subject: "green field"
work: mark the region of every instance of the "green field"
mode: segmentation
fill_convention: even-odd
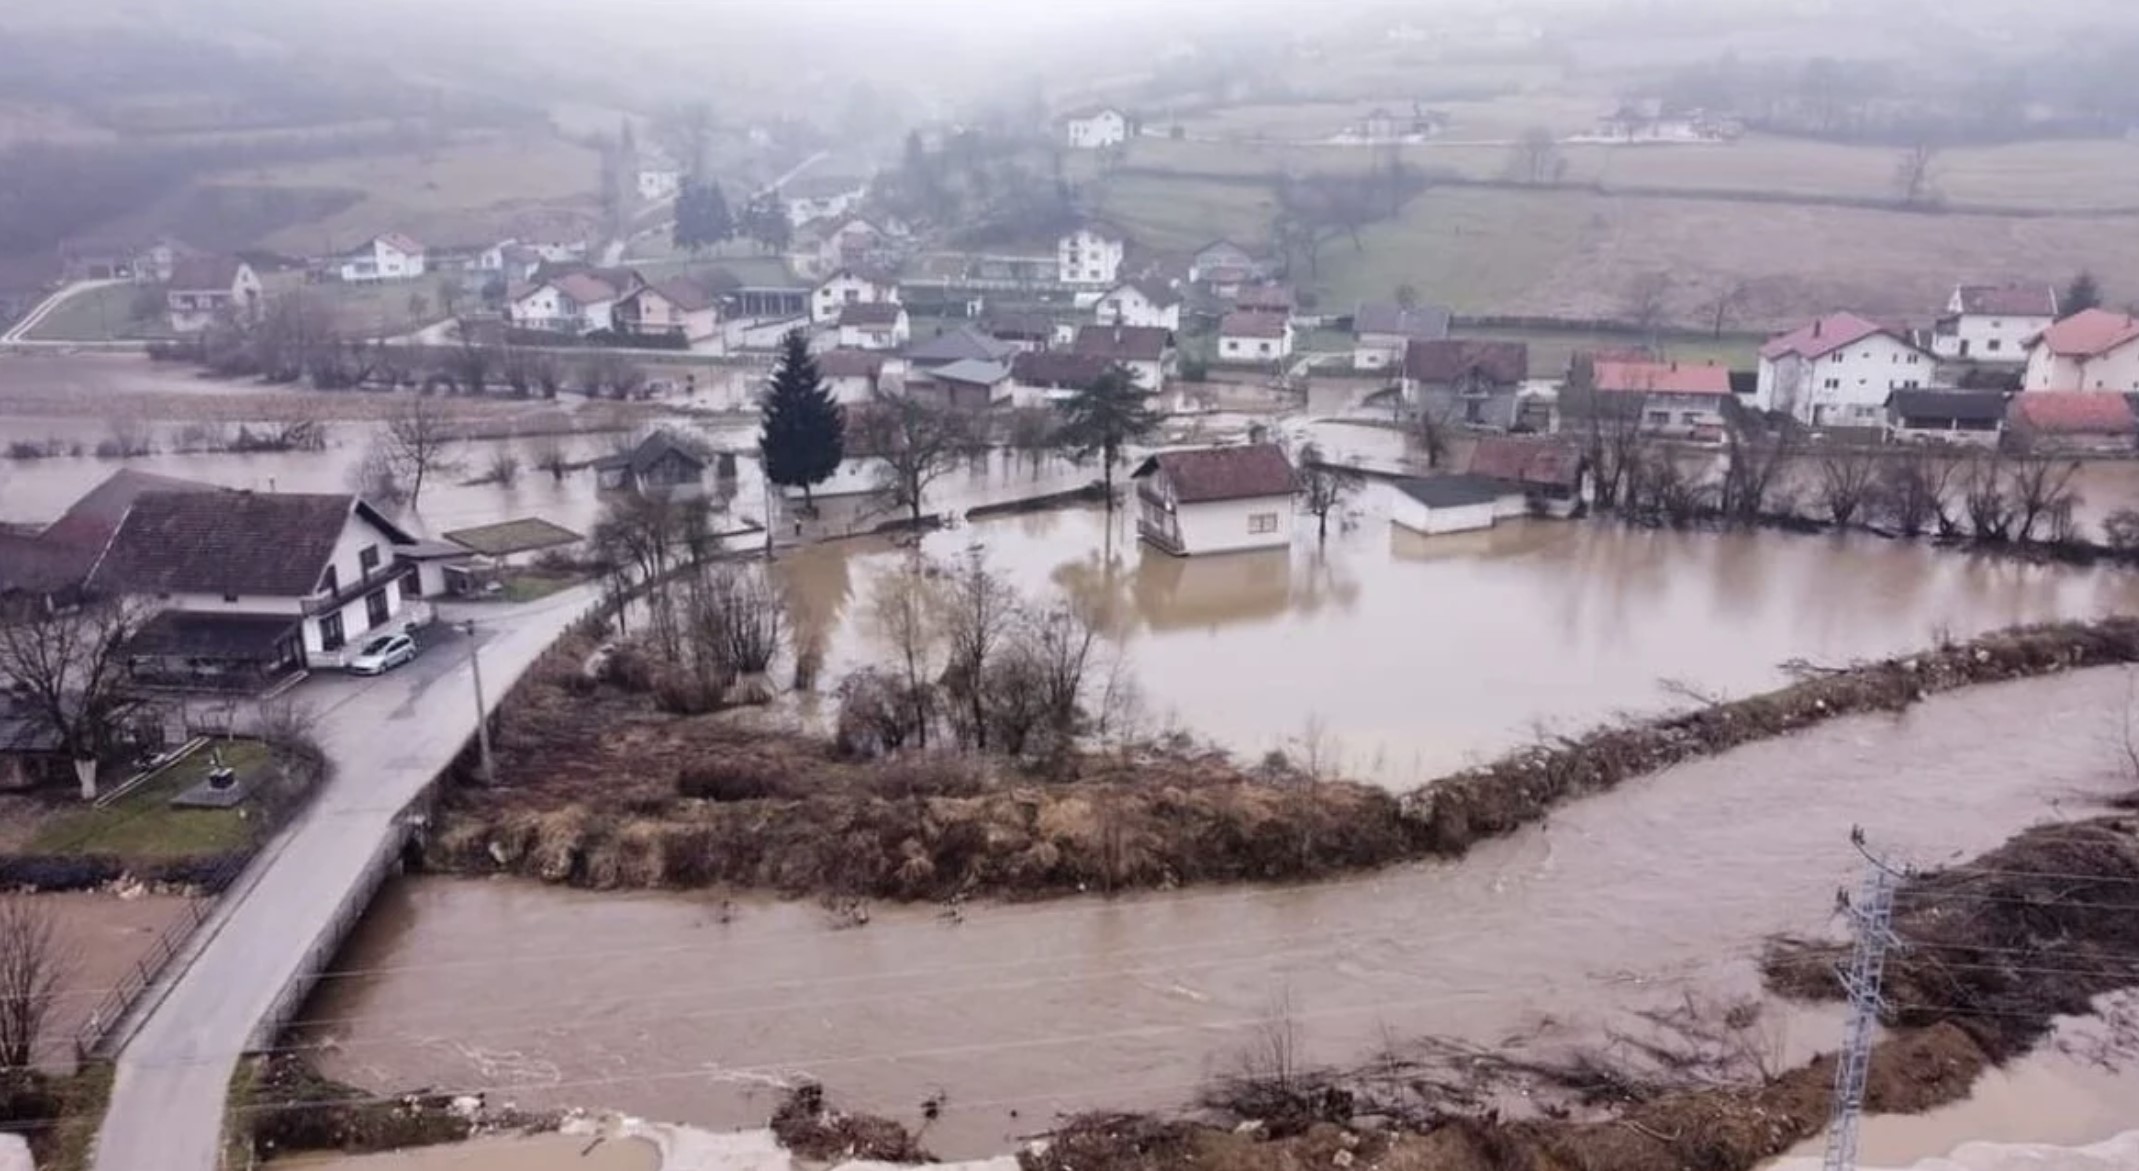
[[[1442,304],[1460,313],[1506,312],[1506,306],[1551,276],[1558,262],[1582,244],[1586,221],[1580,204],[1564,198],[1523,192],[1448,188],[1432,190],[1411,202],[1397,219],[1363,229],[1358,247],[1342,236],[1323,245],[1319,277],[1312,280],[1325,304],[1344,305],[1363,300],[1391,300],[1398,286],[1411,284],[1424,302]]]
[[[120,283],[81,291],[66,299],[24,336],[35,341],[100,341],[118,339],[169,337],[171,332],[161,309],[161,295],[157,289]],[[156,312],[136,317],[135,310],[154,306]]]
[[[70,855],[106,855],[129,859],[166,859],[223,853],[243,845],[255,824],[242,810],[172,809],[168,801],[203,780],[214,762],[210,747],[219,748],[222,760],[247,778],[268,766],[268,751],[258,741],[229,741],[202,748],[125,797],[103,808],[83,808],[56,817],[43,824],[24,851],[31,854]]]
[[[1162,250],[1188,251],[1222,236],[1248,247],[1260,247],[1267,239],[1277,203],[1267,186],[1117,174],[1094,188],[1098,214],[1127,228],[1139,244]]]

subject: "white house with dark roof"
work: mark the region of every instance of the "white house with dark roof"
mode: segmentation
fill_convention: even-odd
[[[1403,306],[1390,302],[1363,302],[1356,307],[1353,316],[1354,351],[1353,366],[1361,370],[1378,370],[1399,366],[1410,342],[1447,339],[1451,317],[1447,309],[1435,306]]]
[[[1957,286],[1931,333],[1931,352],[1940,359],[1990,363],[2025,364],[2028,342],[2055,323],[2058,311],[2058,292],[2047,284],[1967,285]]]
[[[628,282],[629,287],[621,289],[609,279],[590,271],[569,271],[512,296],[507,307],[508,320],[517,328],[575,335],[616,329],[615,311],[620,300],[640,287],[640,282]]]
[[[1133,121],[1124,111],[1113,107],[1096,107],[1074,111],[1065,118],[1064,127],[1067,145],[1074,149],[1098,149],[1126,144],[1133,128]]]
[[[1296,483],[1291,465],[1281,448],[1268,444],[1163,451],[1149,456],[1130,476],[1136,486],[1139,536],[1164,551],[1178,555],[1194,555],[1285,547],[1291,543],[1292,499]]]
[[[423,276],[428,271],[425,247],[402,233],[388,233],[374,238],[363,246],[341,258],[338,271],[341,280],[354,283],[411,279]]]
[[[618,332],[646,336],[679,336],[694,347],[720,335],[718,301],[711,292],[688,278],[676,277],[656,282],[644,282],[614,301],[610,314],[613,328]]]
[[[810,309],[812,324],[828,325],[836,322],[847,305],[880,302],[898,303],[902,300],[897,280],[889,276],[855,268],[840,268],[818,283],[811,292]]]
[[[250,319],[261,307],[262,283],[250,265],[234,256],[192,256],[174,261],[165,294],[169,325],[174,333],[184,334],[202,332],[220,322]]]
[[[1161,280],[1142,278],[1121,283],[1106,292],[1092,307],[1098,324],[1160,328],[1170,331],[1179,331],[1182,299],[1178,292]]]
[[[1173,335],[1163,328],[1119,325],[1089,325],[1079,329],[1071,345],[1071,353],[1122,367],[1130,372],[1137,384],[1149,393],[1162,390],[1170,373],[1174,355]]]
[[[903,305],[890,301],[848,303],[842,307],[837,323],[837,343],[839,347],[864,350],[894,350],[906,345],[911,337],[909,314]]]
[[[895,373],[891,359],[882,352],[851,349],[833,349],[816,355],[815,359],[822,384],[835,402],[843,406],[870,402],[876,399],[883,379],[887,373]]]
[[[1089,224],[1059,237],[1057,247],[1058,280],[1063,284],[1107,287],[1116,284],[1125,253],[1125,241],[1121,233],[1105,225]]]
[[[1217,357],[1221,362],[1262,365],[1282,362],[1292,351],[1291,329],[1285,317],[1276,313],[1252,311],[1237,311],[1226,315],[1220,322]]]

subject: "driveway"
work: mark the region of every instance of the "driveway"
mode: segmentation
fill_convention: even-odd
[[[516,679],[599,595],[591,584],[517,607],[440,605],[441,622],[471,617],[479,624],[473,639],[440,625],[426,632],[426,650],[412,663],[377,677],[322,676],[307,680],[289,694],[317,715],[316,733],[333,767],[307,811],[270,844],[197,935],[190,960],[121,1052],[112,1102],[99,1132],[95,1165],[98,1171],[212,1171],[218,1166],[226,1087],[236,1062],[356,887],[401,810],[448,765],[476,728],[468,650],[479,648],[487,700],[493,707]]]

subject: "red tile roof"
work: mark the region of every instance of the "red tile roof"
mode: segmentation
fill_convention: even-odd
[[[2014,396],[2009,407],[2013,424],[2038,433],[2063,434],[2131,434],[2139,430],[2139,420],[2135,420],[2130,403],[2123,394],[2108,392],[2060,391],[2029,391]]]
[[[405,254],[414,255],[424,253],[423,245],[407,235],[396,232],[390,232],[375,238],[374,243],[382,243]]]
[[[1597,391],[1611,393],[1663,393],[1728,395],[1732,394],[1728,368],[1719,365],[1672,362],[1597,362],[1594,366],[1594,386]]]
[[[1760,353],[1763,359],[1774,359],[1793,353],[1808,359],[1816,359],[1867,337],[1883,333],[1900,338],[1897,332],[1878,323],[1849,312],[1841,312],[1821,317],[1788,333],[1777,336],[1762,346]]]
[[[2038,343],[2047,347],[2050,353],[2061,356],[2090,357],[2109,352],[2139,338],[2139,320],[2127,315],[2092,307],[2053,323],[2037,339]]]
[[[1294,485],[1293,470],[1282,450],[1270,444],[1160,452],[1149,457],[1131,475],[1137,479],[1162,471],[1173,486],[1176,501],[1183,503],[1199,503],[1291,494]]]
[[[1555,439],[1489,436],[1479,439],[1473,449],[1467,470],[1469,474],[1533,485],[1573,486],[1581,463],[1581,456],[1573,443]]]
[[[1219,332],[1221,336],[1264,338],[1282,338],[1289,328],[1286,319],[1278,313],[1242,311],[1227,314],[1222,320]]]
[[[2010,284],[2006,285],[1960,285],[1955,292],[1963,314],[2055,317],[2058,306],[2058,296],[2054,287],[2046,284]]]
[[[619,292],[605,281],[587,272],[572,272],[556,278],[548,283],[562,294],[582,307],[615,300]]]

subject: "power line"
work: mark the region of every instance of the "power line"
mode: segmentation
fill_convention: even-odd
[[[1836,1068],[1835,1085],[1823,1165],[1824,1171],[1856,1171],[1858,1127],[1865,1095],[1874,1037],[1883,1006],[1880,989],[1887,952],[1900,944],[1892,929],[1894,894],[1900,876],[1892,867],[1866,849],[1863,830],[1853,828],[1850,841],[1867,859],[1857,898],[1852,901],[1845,891],[1837,899],[1854,926],[1854,938],[1850,967],[1838,973],[1851,1007]]]

